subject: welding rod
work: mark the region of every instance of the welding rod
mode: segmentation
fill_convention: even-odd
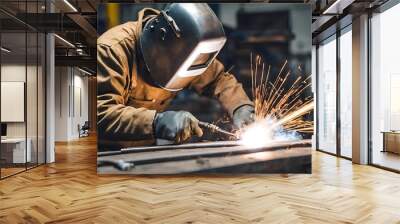
[[[211,131],[220,133],[230,136],[235,137],[233,138],[238,139],[238,136],[235,134],[222,129],[216,125],[206,122],[199,121],[199,126],[201,127],[210,129]]]

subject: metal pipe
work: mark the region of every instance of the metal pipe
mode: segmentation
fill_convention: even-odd
[[[234,137],[235,139],[239,139],[239,137],[235,134],[222,129],[216,125],[206,122],[199,121],[199,125],[200,127],[207,128],[214,132],[216,132],[230,136]]]
[[[191,143],[188,144],[170,145],[148,146],[136,147],[123,148],[119,151],[114,151],[100,152],[99,151],[98,156],[104,156],[121,154],[128,153],[148,152],[153,151],[169,150],[174,149],[188,149],[203,148],[224,147],[232,146],[236,146],[240,145],[240,142],[236,141],[220,141],[218,142],[213,142]]]

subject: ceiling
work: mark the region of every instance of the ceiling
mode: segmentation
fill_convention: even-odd
[[[0,5],[0,24],[3,33],[15,33],[28,31],[50,32],[54,32],[61,37],[55,39],[56,49],[56,56],[59,56],[57,62],[60,64],[77,63],[82,62],[86,66],[91,63],[90,69],[95,70],[96,68],[97,8],[98,4],[104,3],[117,2],[124,3],[139,2],[141,1],[125,0],[114,1],[100,0],[50,0],[51,4],[46,5],[44,0],[1,0]],[[314,39],[345,16],[351,14],[355,14],[383,4],[386,0],[270,0],[266,1],[252,0],[249,2],[292,3],[306,3],[311,4],[313,16],[312,28]],[[11,48],[18,48],[19,45],[24,46],[24,40],[20,40],[12,37],[14,35],[10,34],[5,37],[13,40],[6,40]],[[159,2],[168,2],[163,0],[158,1]],[[52,13],[48,13],[52,7]],[[71,48],[71,43],[75,46]]]
[[[96,28],[97,22],[96,9],[100,1],[94,0],[49,0],[47,5],[45,0],[0,0],[0,24],[2,32],[2,45],[13,51],[7,54],[10,58],[26,58],[21,56],[28,55],[29,57],[36,54],[37,47],[29,43],[31,38],[30,32],[34,33],[53,32],[57,34],[55,41],[56,64],[66,64],[71,65],[71,61],[78,62],[82,61],[83,67],[93,71],[96,69]],[[63,56],[73,57],[74,60],[64,57],[58,57]],[[27,32],[27,35],[20,34]],[[81,66],[78,63],[74,66]],[[24,42],[28,40],[28,45]],[[27,47],[25,52],[25,45]]]

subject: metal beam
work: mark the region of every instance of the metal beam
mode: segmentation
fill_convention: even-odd
[[[323,12],[323,14],[342,14],[345,9],[354,2],[356,1],[354,0],[336,0],[326,8]]]
[[[35,29],[42,32],[53,32],[76,31],[82,31],[82,28],[74,21],[68,17],[63,14],[59,13],[19,13],[12,17],[0,19],[0,21],[3,25],[2,26],[2,30],[12,30],[21,29],[22,26],[28,25],[31,29]]]
[[[328,38],[333,35],[338,31],[336,30],[340,30],[350,25],[352,22],[353,15],[349,14],[339,19],[334,19],[328,23],[327,23],[317,31],[313,33],[313,44],[316,44]]]
[[[83,29],[91,38],[97,38],[97,32],[96,28],[91,25],[86,18],[82,16],[82,15],[78,13],[79,14],[72,13],[74,14],[67,14],[67,16]]]
[[[97,63],[97,61],[95,57],[89,56],[55,56],[55,65],[58,66],[71,66],[82,67],[86,67],[94,71],[96,71]]]
[[[312,23],[312,30],[311,28],[312,33],[317,32],[315,31],[320,30],[323,25],[324,25],[333,18],[335,17],[333,16],[320,16],[316,21]]]

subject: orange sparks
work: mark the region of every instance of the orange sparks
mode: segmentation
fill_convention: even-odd
[[[303,120],[303,116],[313,110],[313,101],[312,97],[307,97],[303,99],[302,95],[311,85],[311,76],[304,77],[300,75],[291,83],[289,83],[290,77],[292,73],[288,67],[288,61],[286,60],[282,66],[277,76],[274,80],[270,80],[270,74],[271,66],[266,66],[261,56],[257,55],[253,61],[253,55],[250,55],[251,65],[252,92],[255,106],[255,111],[256,119],[259,120],[265,119],[274,120],[276,126],[281,126],[286,130],[302,132],[313,132],[313,122],[309,121]],[[299,72],[303,72],[299,65],[298,67]],[[289,84],[291,86],[285,89]]]

